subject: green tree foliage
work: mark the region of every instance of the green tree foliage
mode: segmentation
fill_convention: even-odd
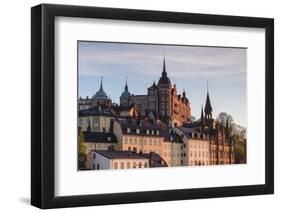
[[[78,155],[78,161],[79,169],[84,169],[85,167],[86,155],[85,151],[86,153],[86,146],[84,140],[84,134],[81,128],[79,128],[78,144],[79,148]]]
[[[246,139],[242,138],[238,135],[233,135],[234,144],[234,148],[235,162],[237,164],[246,163]]]
[[[226,123],[228,119],[228,123],[231,127],[232,126],[234,121],[231,115],[226,113],[227,112],[221,112],[217,117],[217,122],[224,126],[226,126]]]
[[[217,116],[217,120],[216,121],[223,126],[226,127],[226,123],[228,122],[229,127],[231,130],[234,144],[234,148],[235,162],[236,164],[245,163],[246,163],[246,128],[245,128],[234,123],[234,121],[231,115],[226,113],[227,112],[222,112]]]

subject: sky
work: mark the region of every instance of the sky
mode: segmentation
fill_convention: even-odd
[[[124,89],[127,75],[129,92],[136,95],[147,94],[147,88],[153,84],[153,80],[157,84],[163,68],[163,58],[165,57],[167,72],[172,84],[176,84],[178,93],[185,90],[191,105],[192,115],[198,118],[200,117],[201,107],[205,105],[207,89],[207,84],[214,115],[216,116],[221,112],[226,112],[231,115],[236,123],[245,127],[247,126],[247,66],[247,48],[189,46],[185,45],[167,45],[123,43],[84,41],[78,41],[78,69],[79,81],[78,96],[85,97],[87,96],[92,97],[99,89],[101,78],[103,78],[103,88],[112,101],[119,104],[119,98]]]

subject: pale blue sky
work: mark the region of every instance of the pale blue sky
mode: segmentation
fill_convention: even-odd
[[[243,48],[230,48],[187,46],[159,45],[118,43],[94,42],[86,42],[78,41],[78,50],[79,96],[85,97],[87,96],[91,97],[99,88],[101,76],[103,76],[103,87],[108,96],[115,102],[119,104],[119,95],[123,92],[127,74],[128,80],[129,91],[134,94],[138,95],[147,93],[147,87],[151,86],[154,79],[157,83],[161,75],[163,63],[163,57],[165,54],[167,72],[172,84],[176,83],[178,92],[182,92],[184,88],[191,103],[192,115],[199,118],[202,104],[205,104],[207,85],[207,80],[209,85],[209,92],[215,116],[220,112],[226,112],[231,114],[235,122],[246,127],[247,123],[246,96],[247,98],[246,83],[246,71],[247,49]]]

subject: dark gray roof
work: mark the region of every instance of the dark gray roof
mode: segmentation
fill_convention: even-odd
[[[85,132],[84,135],[84,140],[86,143],[90,142],[101,143],[116,143],[118,142],[116,136],[112,133],[95,132]]]
[[[90,116],[98,115],[102,116],[115,117],[115,115],[110,109],[99,107],[92,107],[94,108],[90,108],[85,110],[79,110],[79,117]]]
[[[168,132],[165,133],[165,135],[164,142],[168,142],[179,143],[183,143],[183,141],[181,137],[177,134],[173,132],[168,131]]]
[[[109,159],[147,159],[146,157],[142,155],[137,153],[133,153],[132,151],[124,151],[108,150],[92,150],[95,152]]]
[[[117,121],[121,126],[121,127],[123,134],[142,135],[147,135],[147,132],[145,131],[149,130],[149,136],[162,137],[163,137],[165,136],[165,132],[169,131],[168,130],[165,126],[158,123],[153,123],[153,121],[147,120],[141,119],[143,120],[128,118],[126,119],[118,119]],[[130,128],[130,132],[128,134],[127,129]],[[154,133],[155,134],[151,134],[153,129]],[[139,131],[139,133],[137,133],[137,128]],[[159,134],[157,136],[157,132],[158,130]]]
[[[100,87],[98,91],[96,93],[92,98],[94,100],[107,100],[108,98],[108,97],[104,90],[103,91],[103,86],[102,81],[101,79]]]

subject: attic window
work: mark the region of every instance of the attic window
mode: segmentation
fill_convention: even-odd
[[[154,135],[154,130],[151,130],[151,134]]]
[[[111,141],[111,137],[108,137],[108,141]]]
[[[159,135],[159,130],[156,130],[156,135]]]
[[[129,127],[128,129],[127,127],[127,133],[130,133],[131,132]]]
[[[136,133],[139,134],[140,133],[140,129],[136,129]]]
[[[146,134],[149,134],[149,130],[146,130]]]

